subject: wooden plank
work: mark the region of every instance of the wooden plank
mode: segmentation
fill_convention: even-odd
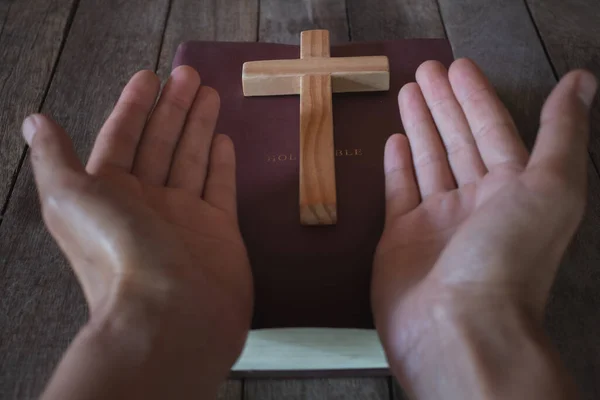
[[[258,13],[258,0],[172,0],[168,19],[164,35],[157,71],[158,75],[164,79],[169,75],[173,58],[179,44],[185,41],[196,40],[239,41],[257,41]],[[243,380],[228,380],[221,388],[218,399],[223,400],[236,400],[242,398]]]
[[[26,159],[0,230],[0,344],[0,392],[7,398],[36,398],[65,349],[87,317],[87,309],[79,286],[60,252],[43,227],[29,161]],[[47,97],[43,111],[52,115],[70,132],[80,157],[87,155],[99,127],[111,109],[125,83],[134,72],[143,68],[153,69],[156,63],[169,0],[146,1],[142,0],[81,0]]]
[[[439,0],[440,7],[448,36],[457,57],[470,57],[478,63],[488,75],[512,113],[526,142],[531,146],[536,134],[541,105],[556,81],[524,2],[520,0],[505,0],[489,1],[483,6],[479,0]],[[589,204],[583,223],[565,257],[552,292],[547,314],[546,325],[551,336],[557,345],[568,368],[573,372],[585,398],[594,399],[600,397],[600,383],[597,379],[600,374],[600,341],[597,334],[600,330],[600,297],[600,272],[597,267],[600,263],[600,182],[590,161],[589,179],[590,183],[588,194]]]
[[[0,0],[0,37],[2,34],[3,30],[8,14],[8,13],[13,2],[9,0]]]
[[[75,2],[74,0],[53,0],[9,1],[3,0],[0,4],[0,77],[0,119],[0,218],[16,176],[25,147],[24,143],[19,134],[21,122],[27,114],[39,110],[42,100],[50,82],[51,77]]]
[[[163,44],[158,69],[159,76],[166,78],[170,72],[172,60],[178,45],[182,42],[192,40],[240,41],[257,41],[258,11],[258,0],[172,0],[167,26],[165,31]]]
[[[600,78],[600,24],[598,23],[600,14],[600,5],[597,0],[575,0],[567,2],[556,0],[527,0],[533,18],[556,73],[561,76],[573,69],[580,68],[587,68]],[[596,101],[592,111],[592,129],[589,150],[597,171],[600,171],[600,102]]]
[[[295,1],[261,0],[260,7],[260,18],[259,41],[292,44],[299,44],[301,31],[316,29],[326,29],[330,31],[330,38],[331,44],[345,43],[349,40],[349,36],[346,12],[346,5],[344,0],[315,0]]]
[[[393,40],[403,38],[444,38],[445,34],[436,0],[378,0],[377,2],[360,0],[346,0],[348,5],[348,16],[352,41]]]
[[[243,384],[242,380],[228,380],[223,383],[219,391],[217,396],[217,400],[241,400],[243,397]],[[200,394],[197,398],[203,398]]]
[[[392,399],[395,400],[409,400],[409,397],[403,389],[395,378],[391,378],[392,382],[391,386],[392,388]]]
[[[329,29],[331,44],[346,43],[349,39],[346,12],[346,5],[344,0],[316,0],[294,1],[261,0],[260,7],[259,41],[293,44],[299,44],[301,31],[316,29]],[[277,380],[246,380],[244,398],[249,400],[258,399],[327,399],[334,398],[355,399],[370,398],[365,397],[365,393],[372,393],[372,398],[389,399],[389,391],[386,378],[362,378],[360,379],[321,379]]]
[[[334,400],[360,399],[363,400],[376,400],[389,399],[388,379],[384,378],[345,378],[343,379],[312,379],[304,380],[300,379],[294,380],[290,379],[286,380],[247,380],[244,389],[244,399],[247,400],[278,400],[282,399],[291,400],[319,400],[323,399]]]

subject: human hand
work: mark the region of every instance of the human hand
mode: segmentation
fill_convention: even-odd
[[[212,377],[223,379],[242,349],[249,328],[252,310],[252,279],[246,250],[239,231],[236,212],[235,159],[232,141],[224,135],[213,136],[219,109],[219,96],[213,88],[201,86],[198,74],[191,67],[180,67],[173,72],[154,108],[160,87],[159,78],[150,71],[139,72],[128,83],[113,111],[100,132],[86,167],[81,164],[66,133],[52,121],[40,115],[30,116],[23,125],[24,134],[31,147],[31,157],[45,223],[68,259],[82,287],[90,309],[89,331],[122,330],[135,332],[126,351],[149,351],[139,343],[145,342],[167,371],[170,367],[183,383],[181,390],[188,384]],[[199,358],[210,364],[203,367],[191,362]],[[131,355],[131,359],[148,357],[140,353]],[[167,394],[177,397],[172,387]]]
[[[524,330],[539,339],[544,306],[560,260],[582,217],[585,204],[588,124],[588,108],[593,99],[596,85],[591,74],[579,71],[564,76],[544,106],[537,141],[530,157],[520,138],[512,119],[481,72],[469,60],[457,60],[448,72],[437,62],[425,62],[416,73],[417,82],[406,85],[399,94],[399,105],[406,136],[394,135],[388,141],[385,152],[386,192],[387,203],[385,229],[375,256],[372,285],[372,301],[376,324],[392,366],[404,383],[417,393],[436,385],[431,381],[444,382],[446,395],[454,392],[450,389],[473,388],[464,381],[485,375],[483,369],[470,375],[465,370],[477,371],[478,365],[470,356],[483,359],[482,343],[503,343],[525,353],[536,346],[516,340],[511,344],[507,337],[518,337]],[[517,361],[507,348],[500,346],[502,355],[496,354],[495,368],[500,368],[500,359]],[[490,386],[487,393],[508,390],[506,385]],[[451,358],[454,368],[449,375],[442,365]],[[440,375],[431,372],[428,383],[420,377],[434,370]],[[469,345],[460,342],[466,337],[472,341]],[[517,371],[513,364],[508,370]]]

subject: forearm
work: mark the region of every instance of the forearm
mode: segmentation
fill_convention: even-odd
[[[405,388],[416,399],[484,399],[574,399],[576,389],[541,327],[531,319],[509,307],[490,308],[489,312],[463,313],[441,307],[432,311],[435,320],[419,340],[405,354],[388,354],[393,371]]]
[[[89,400],[102,399],[127,399],[136,398],[153,399],[176,398],[214,399],[220,385],[225,378],[243,343],[231,343],[229,332],[219,332],[219,322],[175,309],[166,309],[149,304],[144,299],[135,298],[95,311],[87,325],[83,327],[65,354],[54,374],[42,398],[46,400],[63,399]]]

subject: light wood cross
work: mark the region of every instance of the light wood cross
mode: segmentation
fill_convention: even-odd
[[[242,79],[244,96],[263,96],[300,94],[300,222],[305,225],[329,225],[337,222],[332,103],[332,93],[389,90],[389,66],[387,57],[383,56],[330,58],[329,32],[325,30],[302,31],[301,38],[300,59],[245,62],[243,69]]]

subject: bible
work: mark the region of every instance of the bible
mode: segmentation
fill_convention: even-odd
[[[403,132],[397,104],[397,94],[403,85],[414,80],[415,71],[422,62],[435,58],[447,66],[453,61],[452,49],[446,39],[408,39],[393,41],[348,44],[331,47],[331,57],[388,56],[390,77],[389,91],[334,94],[332,98],[334,138],[335,182],[337,194],[337,225],[306,226],[299,223],[299,96],[245,97],[242,86],[242,70],[244,62],[277,59],[298,59],[300,51],[299,46],[267,43],[187,42],[180,44],[172,66],[189,65],[199,72],[203,85],[211,86],[219,92],[221,105],[216,131],[231,136],[236,152],[238,212],[241,232],[248,249],[254,279],[255,307],[251,330],[245,349],[232,371],[233,376],[297,377],[306,376],[378,375],[388,373],[388,365],[374,328],[370,307],[370,277],[374,253],[383,229],[385,212],[383,154],[385,142],[391,134]]]

